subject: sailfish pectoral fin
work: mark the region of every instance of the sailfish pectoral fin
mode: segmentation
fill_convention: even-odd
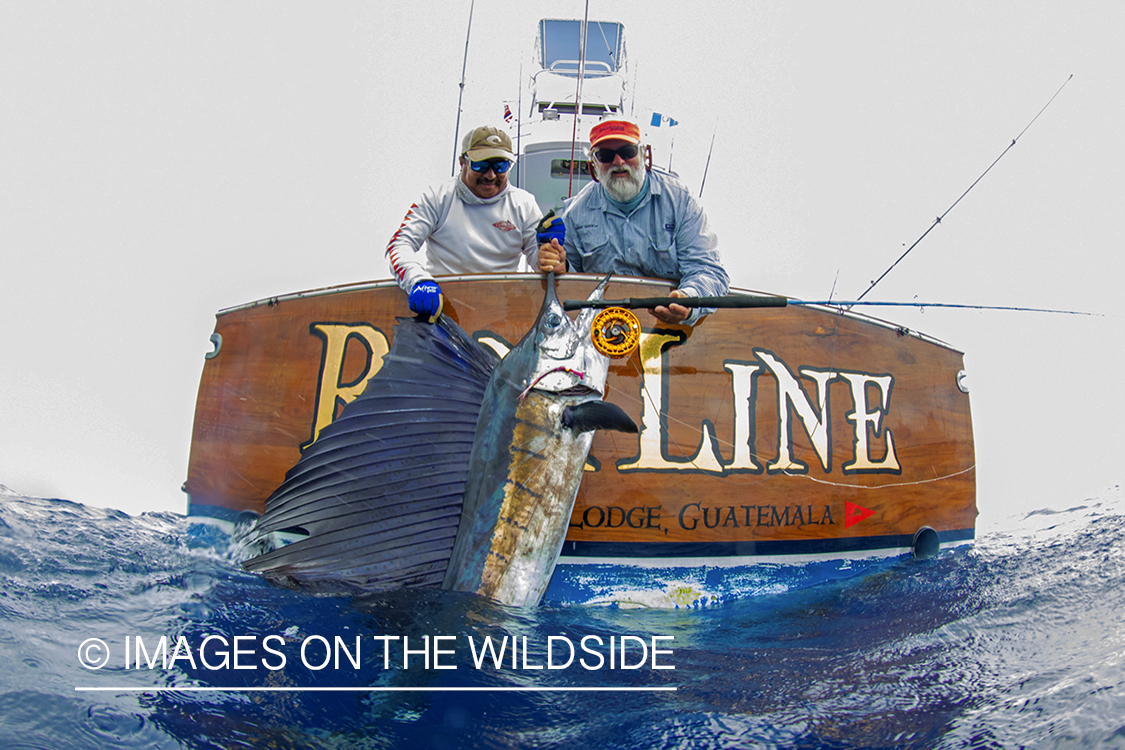
[[[596,400],[565,407],[561,416],[561,424],[576,434],[600,429],[618,431],[626,433],[637,433],[638,429],[636,424],[621,408],[614,404]]]

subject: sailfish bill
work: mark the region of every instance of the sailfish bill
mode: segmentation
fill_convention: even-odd
[[[595,429],[637,432],[636,424],[619,407],[603,402],[609,360],[592,346],[590,331],[594,310],[585,310],[572,322],[556,297],[552,275],[536,324],[501,361],[444,315],[433,325],[404,317],[396,321],[394,343],[379,372],[307,450],[269,500],[252,533],[262,545],[272,532],[300,530],[306,537],[248,560],[245,567],[292,586],[374,589],[440,585],[446,589],[475,592],[509,605],[535,605],[547,588],[565,536]],[[608,277],[589,296],[601,300]]]

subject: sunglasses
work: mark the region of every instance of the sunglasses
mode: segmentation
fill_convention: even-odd
[[[491,161],[485,160],[483,161],[470,161],[470,167],[473,172],[481,173],[485,173],[490,170],[494,171],[497,175],[506,173],[510,168],[513,163],[509,160],[503,160]]]
[[[606,148],[596,150],[594,154],[598,161],[605,164],[611,164],[614,160],[615,156],[620,156],[625,162],[637,156],[639,150],[637,146],[633,144],[629,144],[615,150]]]

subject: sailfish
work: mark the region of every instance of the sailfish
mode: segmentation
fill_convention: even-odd
[[[307,587],[340,586],[370,591],[423,585],[476,593],[510,606],[535,606],[545,593],[561,550],[595,429],[637,432],[636,424],[621,408],[603,401],[609,361],[591,342],[594,309],[587,308],[571,321],[559,302],[550,273],[542,306],[531,330],[502,359],[491,349],[476,342],[445,315],[432,324],[420,318],[397,318],[392,347],[378,372],[304,453],[269,500],[250,537],[262,545],[274,532],[289,531],[302,538],[247,560],[243,566],[282,583]],[[601,301],[609,276],[589,296]]]

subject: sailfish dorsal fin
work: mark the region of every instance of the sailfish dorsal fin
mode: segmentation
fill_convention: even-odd
[[[444,576],[460,516],[468,461],[485,388],[498,359],[492,351],[475,343],[457,324],[444,315],[434,325],[400,317],[394,329],[393,344],[380,369],[357,398],[345,406],[336,420],[324,429],[272,495],[254,530],[259,535],[291,529],[306,533],[306,537],[245,562],[247,569],[307,584],[320,581],[381,588],[439,584]]]

